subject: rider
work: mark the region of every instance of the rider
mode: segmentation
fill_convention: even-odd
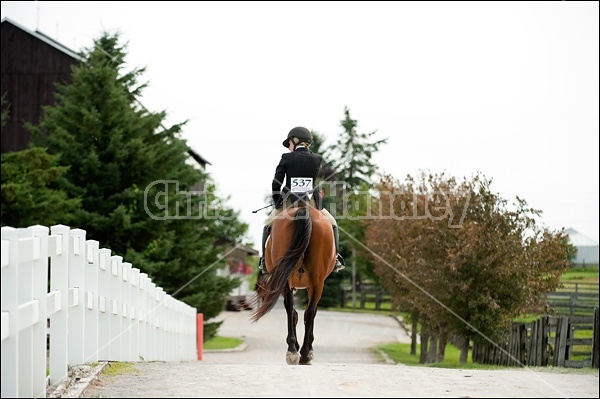
[[[332,225],[334,234],[336,253],[336,262],[334,268],[335,273],[344,269],[343,259],[339,253],[339,238],[337,222],[327,210],[322,208],[320,196],[318,191],[312,191],[319,171],[321,162],[321,156],[313,153],[308,149],[313,139],[310,131],[303,127],[295,127],[289,132],[287,137],[283,142],[283,146],[289,149],[290,153],[283,154],[279,163],[276,168],[272,184],[272,196],[274,203],[274,208],[268,216],[263,228],[262,241],[262,255],[259,265],[262,274],[267,274],[265,263],[265,248],[267,239],[270,233],[271,226],[277,216],[286,208],[290,207],[299,200],[306,198],[308,192],[313,194],[310,200],[311,205],[318,208],[328,219]]]

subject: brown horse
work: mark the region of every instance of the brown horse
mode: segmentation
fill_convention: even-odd
[[[335,246],[332,226],[328,219],[318,210],[301,204],[284,210],[272,224],[270,236],[265,249],[265,263],[269,273],[258,286],[255,298],[258,305],[251,317],[254,323],[273,309],[279,297],[283,295],[287,318],[288,333],[286,341],[288,346],[286,357],[287,364],[310,364],[313,358],[314,322],[317,311],[317,305],[322,296],[325,280],[333,270],[336,256]],[[293,294],[296,289],[307,289],[308,302],[304,314],[304,337],[301,350],[296,332],[296,326],[298,322],[298,314],[295,308]]]

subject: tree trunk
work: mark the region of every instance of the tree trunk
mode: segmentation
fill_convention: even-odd
[[[442,363],[445,359],[445,351],[448,341],[448,335],[445,329],[443,328],[442,328],[439,335],[439,340],[437,353],[436,358],[436,362]]]
[[[419,363],[421,364],[425,364],[427,359],[428,345],[429,341],[429,337],[428,328],[422,325],[421,329],[420,348],[420,352]]]
[[[416,355],[417,346],[418,326],[418,312],[413,312],[412,314],[411,321],[412,319],[411,328],[411,341],[410,354],[412,355]]]
[[[429,349],[427,356],[426,364],[435,363],[438,345],[438,334],[431,334]]]
[[[469,347],[469,339],[465,337],[460,337],[459,340],[459,346],[460,352],[459,361],[462,365],[463,364],[467,363],[468,359]]]

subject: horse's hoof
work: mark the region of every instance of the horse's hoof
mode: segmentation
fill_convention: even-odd
[[[286,354],[286,361],[288,365],[298,365],[300,361],[300,354],[297,352],[289,352],[289,350]]]
[[[312,364],[314,357],[313,351],[310,351],[306,357],[301,359],[300,362],[301,365],[308,365]]]

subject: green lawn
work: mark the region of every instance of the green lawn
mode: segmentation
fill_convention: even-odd
[[[446,348],[444,362],[440,363],[432,363],[426,365],[419,363],[419,351],[417,348],[417,354],[413,355],[410,354],[410,344],[402,343],[392,343],[394,344],[389,344],[378,346],[377,349],[384,352],[388,357],[396,363],[413,366],[420,366],[446,368],[475,369],[483,369],[487,370],[494,369],[503,369],[507,367],[488,365],[476,364],[472,363],[471,356],[470,352],[467,363],[459,363],[460,350],[453,345],[448,344]]]
[[[573,268],[564,274],[561,278],[561,282],[580,282],[593,283],[597,285],[599,282],[599,269],[597,265],[584,268]]]
[[[208,350],[215,350],[230,349],[235,348],[242,344],[244,341],[241,339],[230,337],[215,336],[214,338],[210,339],[203,343],[203,349]]]

